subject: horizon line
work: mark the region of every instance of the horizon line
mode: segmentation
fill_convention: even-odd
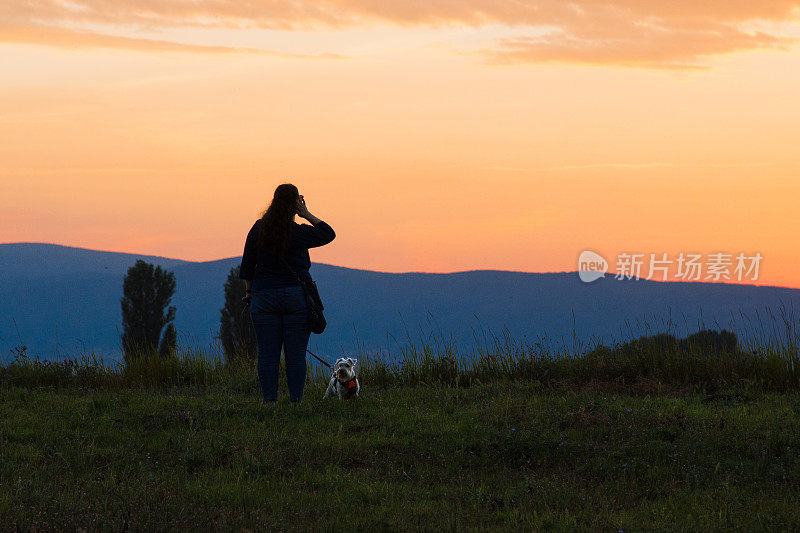
[[[312,261],[312,264],[318,264],[340,268],[385,274],[438,274],[442,275],[475,272],[504,272],[528,274],[577,274],[580,270],[544,271],[530,271],[503,269],[483,269],[461,270],[446,272],[412,271],[400,271],[396,272],[367,269]],[[150,254],[112,250],[104,250],[57,243],[25,241],[17,242],[2,242],[0,246],[9,245],[26,244],[55,246],[97,252],[142,256],[198,264],[208,263],[232,259],[241,256],[232,256],[202,261],[190,260]],[[796,287],[779,285],[762,285],[751,283],[740,283],[716,281],[694,280],[661,280],[641,278],[637,278],[636,281],[647,281],[659,283],[695,283],[719,285],[746,286],[761,288],[772,288],[796,290],[800,290],[800,286]],[[613,276],[612,272],[606,275]]]

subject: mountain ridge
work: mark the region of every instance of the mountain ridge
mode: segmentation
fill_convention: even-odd
[[[0,243],[0,261],[2,261],[3,246],[26,245],[56,247],[95,253],[129,256],[145,260],[163,260],[173,262],[177,264],[206,264],[239,260],[241,256],[234,256],[202,261],[189,260],[164,256],[160,256],[103,250],[52,243],[32,242],[15,242],[11,243]],[[439,275],[449,275],[488,272],[499,272],[521,274],[577,274],[578,270],[569,270],[541,272],[501,269],[475,269],[446,272],[409,271],[393,272],[349,267],[320,262],[313,262],[313,264],[329,267],[368,273],[397,275],[414,274]],[[795,287],[776,285],[766,285],[751,283],[732,283],[717,281],[714,285],[737,286],[748,286],[764,288],[772,288],[796,290],[800,290],[800,287]],[[641,280],[657,283],[680,284],[713,284],[710,282],[698,281],[652,280]],[[613,273],[608,273],[607,276],[613,276]]]
[[[684,334],[705,326],[734,329],[740,337],[754,334],[752,324],[733,324],[731,314],[751,316],[762,307],[778,308],[782,302],[800,306],[800,289],[724,283],[615,280],[611,275],[588,284],[581,282],[575,272],[542,273],[496,270],[476,270],[445,273],[408,272],[390,273],[312,262],[311,273],[319,286],[329,325],[324,335],[311,335],[309,349],[330,358],[364,349],[373,352],[398,351],[390,338],[448,337],[466,352],[475,344],[474,330],[507,331],[516,340],[547,337],[567,346],[574,335],[581,340],[623,339],[666,327],[671,311],[673,320],[681,319]],[[41,243],[0,243],[0,362],[9,357],[14,347],[23,344],[43,358],[58,358],[92,350],[112,360],[119,360],[120,301],[125,271],[139,258],[172,270],[176,276],[176,322],[180,344],[203,348],[214,347],[224,295],[224,283],[231,268],[239,265],[240,256],[201,262]]]

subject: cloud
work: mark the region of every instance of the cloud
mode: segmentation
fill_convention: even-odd
[[[33,2],[8,2],[0,6],[0,19],[20,25],[49,25],[50,31],[42,31],[43,39],[54,39],[55,26],[72,25],[110,24],[159,31],[178,26],[241,28],[263,28],[285,30],[344,29],[390,23],[401,26],[450,27],[454,26],[478,28],[490,24],[529,29],[531,34],[497,41],[494,46],[476,51],[484,60],[494,64],[556,62],[623,65],[650,68],[700,68],[707,56],[761,49],[784,50],[796,43],[795,39],[765,31],[753,32],[746,29],[754,24],[796,22],[800,16],[800,0],[761,0],[755,1],[705,0],[528,0],[296,0],[291,2],[280,0],[138,0],[40,0]],[[135,47],[169,47],[168,41],[135,40],[129,44]],[[19,30],[7,35],[30,39],[36,37]],[[108,45],[124,46],[123,40],[109,39]],[[75,37],[84,41],[93,39],[84,35]],[[230,47],[212,47],[226,52]],[[543,28],[551,31],[540,37]],[[196,51],[212,51],[200,46]]]
[[[78,30],[54,26],[35,25],[13,26],[0,24],[0,42],[37,44],[68,48],[78,48],[97,47],[156,52],[182,52],[212,54],[227,54],[232,53],[261,54],[289,58],[323,58],[328,59],[345,57],[340,55],[328,53],[314,55],[310,54],[300,54],[246,47],[201,45],[182,43],[173,41],[130,37]]]
[[[654,168],[756,168],[771,167],[777,165],[774,163],[763,162],[745,163],[688,163],[666,162],[654,161],[656,162],[618,162],[579,164],[550,166],[534,167],[513,167],[497,165],[487,166],[483,169],[495,171],[522,172],[544,172],[577,170],[598,169],[609,169],[636,170]]]
[[[261,52],[260,50],[249,48],[240,48],[221,46],[212,46],[194,45],[161,40],[134,38],[97,33],[50,26],[34,25],[26,26],[0,26],[0,42],[28,43],[48,45],[69,48],[98,47],[155,51],[168,51],[218,53],[243,52]]]
[[[599,36],[592,38],[578,32],[568,33],[561,31],[542,37],[501,39],[494,48],[481,50],[487,62],[497,64],[522,63],[572,63],[627,66],[666,69],[692,69],[705,68],[701,61],[706,56],[758,49],[788,50],[795,40],[759,32],[749,34],[724,25],[702,29],[633,27],[622,29],[613,36]]]

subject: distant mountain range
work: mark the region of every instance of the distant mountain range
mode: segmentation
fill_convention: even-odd
[[[574,341],[611,343],[649,332],[672,330],[680,334],[697,330],[700,326],[733,329],[742,339],[766,333],[772,323],[765,310],[777,313],[781,305],[800,310],[800,290],[715,283],[685,283],[614,279],[612,275],[588,284],[580,281],[576,272],[539,273],[481,270],[443,274],[427,273],[385,273],[314,263],[311,270],[325,304],[328,329],[321,335],[311,335],[310,350],[329,359],[361,349],[396,354],[409,335],[414,340],[432,335],[455,344],[460,352],[468,352],[492,334],[522,342],[574,346]],[[41,243],[0,244],[0,362],[8,362],[13,346],[26,345],[29,352],[51,360],[93,351],[109,360],[121,360],[120,346],[122,281],[127,270],[138,258],[174,271],[177,281],[175,304],[179,344],[209,349],[216,341],[225,280],[231,268],[239,264],[240,257],[201,262],[93,250]],[[757,315],[768,322],[759,326]]]

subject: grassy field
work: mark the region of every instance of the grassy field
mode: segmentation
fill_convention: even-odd
[[[363,397],[347,402],[321,399],[328,375],[318,367],[310,371],[303,403],[290,406],[284,389],[278,406],[262,407],[252,356],[228,362],[190,349],[167,358],[141,353],[124,365],[110,366],[92,356],[57,362],[38,361],[20,347],[9,364],[0,366],[0,529],[177,530],[418,530],[522,529],[591,530],[800,530],[800,370],[797,329],[792,325],[782,337],[742,347],[731,333],[702,331],[682,339],[660,334],[610,346],[596,345],[580,353],[546,351],[542,346],[495,337],[471,354],[459,354],[456,346],[439,339],[408,342],[392,360],[365,359],[360,363]]]
[[[353,402],[322,401],[322,386],[310,384],[299,407],[282,402],[272,409],[261,406],[255,393],[211,388],[136,389],[114,390],[6,386],[0,391],[0,527],[88,529],[336,529],[597,529],[630,531],[668,529],[800,529],[800,394],[737,391],[714,395],[678,393],[640,396],[604,392],[597,387],[545,387],[534,381],[511,380],[464,387],[429,385],[365,389],[363,397]]]

